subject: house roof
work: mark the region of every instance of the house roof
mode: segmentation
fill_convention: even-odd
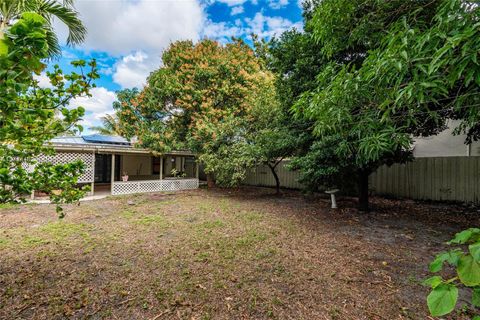
[[[49,141],[51,145],[55,150],[70,151],[87,151],[109,153],[127,153],[154,154],[151,150],[136,147],[129,141],[123,137],[119,136],[112,136],[97,134],[91,134],[93,135],[77,136],[65,136],[57,137]],[[192,156],[195,154],[185,150],[183,151],[173,151],[165,153],[171,155],[181,155]]]

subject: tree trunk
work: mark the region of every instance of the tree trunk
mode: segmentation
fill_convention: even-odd
[[[206,174],[207,180],[207,184],[208,188],[214,188],[215,186],[215,180],[213,174]]]
[[[268,164],[268,166],[270,169],[275,180],[276,184],[276,195],[279,195],[280,193],[280,181],[275,169],[276,169],[276,165],[274,166]]]
[[[361,169],[359,170],[358,171],[358,207],[360,211],[367,212],[369,211],[369,179],[370,171],[367,169]]]

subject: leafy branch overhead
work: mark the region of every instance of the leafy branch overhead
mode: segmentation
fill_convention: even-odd
[[[82,131],[82,127],[77,124],[86,111],[81,107],[68,108],[70,100],[76,97],[88,95],[94,81],[98,76],[95,62],[73,61],[72,65],[81,71],[64,74],[58,66],[54,66],[52,71],[45,72],[51,83],[51,88],[42,88],[32,76],[44,70],[45,66],[42,61],[50,56],[47,21],[41,16],[35,13],[23,13],[16,23],[9,27],[0,41],[2,50],[0,54],[0,142],[0,203],[25,201],[25,196],[36,190],[47,192],[55,203],[70,202],[77,200],[85,194],[76,187],[78,176],[82,173],[83,165],[76,163],[66,165],[38,164],[35,159],[39,154],[50,154],[54,151],[45,143],[56,136],[72,130]],[[58,209],[61,214],[60,205]]]

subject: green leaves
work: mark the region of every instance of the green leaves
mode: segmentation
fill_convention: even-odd
[[[215,174],[221,184],[228,185],[238,184],[245,175],[246,168],[253,165],[255,154],[251,145],[251,132],[256,130],[263,117],[260,110],[270,114],[269,109],[277,106],[273,74],[264,68],[264,62],[257,58],[249,47],[241,41],[236,40],[224,45],[212,40],[203,40],[195,44],[191,41],[179,41],[172,44],[163,54],[163,66],[150,74],[147,87],[135,97],[131,97],[130,92],[124,90],[115,106],[124,131],[130,136],[137,136],[142,146],[160,152],[170,149],[188,149],[198,154],[207,172]]]
[[[9,51],[9,47],[6,40],[1,38],[0,39],[0,56],[5,55],[7,55]]]
[[[430,311],[433,316],[440,316],[453,312],[458,295],[458,286],[463,286],[472,291],[471,307],[480,307],[480,267],[479,260],[480,240],[478,236],[480,229],[476,228],[471,228],[456,234],[454,238],[447,243],[461,245],[462,247],[438,254],[429,267],[430,272],[441,272],[446,262],[456,270],[457,276],[448,280],[444,280],[441,276],[437,275],[425,280],[422,284],[430,286],[433,289],[427,298],[427,303]],[[468,245],[468,253],[461,249]]]
[[[463,255],[463,251],[457,249],[455,250],[450,250],[452,251],[442,253],[436,256],[435,260],[429,265],[429,271],[433,273],[435,273],[441,271],[445,262],[447,262],[453,266],[457,266],[459,258]]]
[[[427,303],[430,313],[434,316],[442,316],[447,314],[453,311],[455,307],[458,297],[458,288],[451,284],[445,284],[443,283],[436,286],[427,297]]]
[[[480,285],[480,265],[474,260],[472,256],[468,255],[464,255],[459,259],[458,263],[457,272],[460,279],[463,284],[470,287]]]
[[[473,287],[472,298],[472,304],[476,307],[480,307],[480,288],[478,287],[474,288]]]
[[[478,240],[480,236],[480,229],[478,228],[472,228],[465,230],[456,234],[454,238],[448,243],[451,244],[464,244],[472,240]]]
[[[0,130],[0,169],[0,203],[25,201],[25,196],[30,194],[33,190],[41,190],[49,194],[51,201],[58,204],[57,211],[63,216],[61,204],[78,201],[85,193],[82,189],[77,188],[77,177],[84,171],[81,163],[56,166],[49,163],[37,163],[35,159],[41,154],[52,154],[53,150],[46,145],[49,140],[58,135],[78,129],[77,123],[86,111],[82,108],[69,108],[69,101],[76,97],[88,95],[94,79],[98,78],[95,61],[89,63],[90,70],[83,70],[87,66],[83,60],[74,64],[83,69],[78,73],[63,74],[57,65],[46,73],[53,88],[42,88],[37,81],[33,79],[33,74],[38,74],[45,69],[44,59],[48,57],[49,47],[47,20],[35,12],[25,12],[12,27],[11,25],[2,36],[0,47],[4,54],[0,54],[0,118],[2,123]],[[8,45],[8,51],[5,51],[3,44]]]
[[[480,262],[480,242],[479,244],[478,242],[468,246],[469,250],[469,251],[471,255],[476,262]]]

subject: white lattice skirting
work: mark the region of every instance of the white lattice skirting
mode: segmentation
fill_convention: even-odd
[[[197,189],[199,186],[199,179],[179,179],[177,180],[151,180],[139,181],[117,182],[113,183],[112,195],[119,195],[139,193],[155,192],[166,191],[175,191],[193,189]]]

